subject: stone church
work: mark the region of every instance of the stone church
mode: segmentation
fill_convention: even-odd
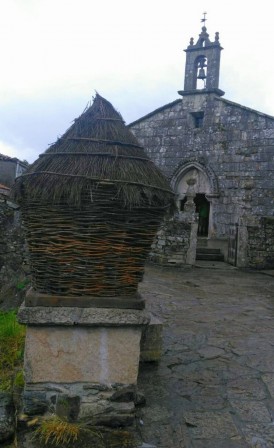
[[[178,92],[181,98],[159,108],[131,123],[129,127],[146,149],[151,158],[169,179],[176,195],[178,215],[184,214],[189,195],[192,197],[198,222],[196,233],[199,241],[204,240],[207,247],[219,247],[225,260],[239,267],[274,268],[274,117],[268,115],[225,99],[224,92],[219,87],[220,58],[222,49],[219,39],[219,33],[215,32],[215,37],[212,41],[204,25],[196,42],[192,37],[186,51],[184,89]]]

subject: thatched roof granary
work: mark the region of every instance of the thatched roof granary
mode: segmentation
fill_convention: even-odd
[[[33,287],[38,293],[67,296],[120,297],[134,295],[143,273],[144,262],[149,250],[152,239],[165,212],[171,205],[173,194],[166,179],[148,157],[134,136],[125,125],[121,116],[108,101],[97,94],[93,103],[54,144],[31,165],[26,173],[17,179],[14,191],[15,198],[21,206],[26,231],[33,277]]]

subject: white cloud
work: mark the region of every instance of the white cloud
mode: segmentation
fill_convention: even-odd
[[[201,29],[200,19],[206,6],[208,15],[207,28],[212,40],[216,31],[220,31],[220,41],[223,47],[221,66],[220,89],[227,91],[226,98],[267,113],[274,115],[274,92],[272,80],[274,69],[274,60],[271,56],[273,36],[272,21],[274,6],[271,0],[261,0],[260,5],[243,2],[232,0],[227,7],[216,0],[197,0],[191,4],[178,0],[130,0],[106,0],[99,2],[88,0],[1,0],[0,33],[1,68],[0,73],[0,138],[27,160],[33,147],[32,158],[46,149],[48,144],[64,131],[75,117],[79,115],[96,90],[112,102],[128,123],[178,97],[177,91],[183,89],[185,54],[182,50],[187,47],[191,36],[196,40]]]
[[[0,154],[3,154],[11,157],[15,157],[19,159],[20,160],[27,160],[31,162],[32,161],[34,149],[32,148],[24,147],[26,148],[22,148],[18,147],[21,145],[15,144],[14,146],[4,141],[0,141]]]

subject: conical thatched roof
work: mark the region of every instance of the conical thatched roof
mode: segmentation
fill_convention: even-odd
[[[121,116],[107,100],[96,94],[93,104],[82,114],[56,143],[55,143],[32,164],[24,175],[17,179],[15,190],[15,197],[18,202],[40,200],[55,203],[65,201],[70,204],[80,205],[83,190],[90,187],[91,191],[99,185],[113,185],[113,196],[122,198],[125,205],[139,205],[145,202],[157,205],[167,206],[172,199],[173,194],[167,181],[160,171],[148,157],[132,133],[125,125]]]

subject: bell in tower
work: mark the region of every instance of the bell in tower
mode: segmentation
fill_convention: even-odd
[[[177,93],[184,96],[187,95],[203,93],[214,93],[220,96],[224,95],[223,91],[219,89],[220,56],[222,48],[219,42],[219,33],[215,33],[215,41],[210,41],[207,29],[204,25],[197,41],[195,44],[193,38],[190,39],[190,43],[186,50],[186,62],[185,71],[184,90]],[[205,17],[201,20],[205,23]],[[203,81],[202,87],[200,81]]]
[[[197,80],[201,80],[205,82],[206,78],[207,77],[205,68],[207,67],[206,62],[206,58],[202,56],[198,58],[197,63],[197,71],[196,69],[197,76]]]
[[[200,68],[198,72],[197,79],[205,80],[206,78],[206,76],[204,68]]]

